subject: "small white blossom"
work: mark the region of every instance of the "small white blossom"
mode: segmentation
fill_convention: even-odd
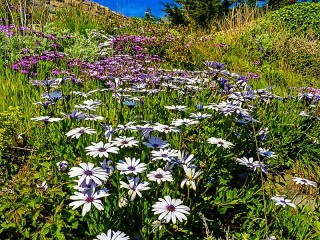
[[[125,161],[121,160],[119,162],[116,167],[117,169],[121,171],[121,174],[132,174],[136,175],[145,171],[146,169],[146,164],[142,163],[140,163],[140,159],[132,158],[132,159],[129,157],[125,157]]]
[[[62,172],[66,171],[69,165],[67,161],[58,161],[60,162],[56,162],[58,163],[56,164],[59,170],[60,171],[64,171]]]
[[[79,187],[84,181],[87,185],[90,185],[92,181],[93,182],[98,185],[102,185],[103,181],[107,180],[108,176],[106,172],[103,168],[99,167],[94,167],[94,164],[89,162],[90,163],[80,163],[79,166],[81,167],[73,167],[71,168],[69,173],[67,174],[71,177],[79,177],[78,184]]]
[[[305,185],[307,186],[309,185],[315,187],[317,186],[316,182],[311,181],[304,178],[296,177],[292,177],[292,180],[297,184]]]
[[[124,233],[120,231],[118,231],[116,232],[110,229],[107,232],[107,234],[103,233],[99,235],[97,235],[97,239],[93,239],[96,240],[129,240],[130,238]]]
[[[128,204],[128,200],[126,198],[122,197],[121,197],[118,202],[118,206],[121,208],[126,207]]]
[[[258,152],[257,150],[258,154],[259,154],[264,157],[269,158],[275,158],[278,156],[273,153],[275,152],[273,152],[268,149],[258,148]]]
[[[109,153],[115,153],[117,154],[119,150],[119,148],[114,146],[112,143],[105,143],[105,144],[101,141],[97,143],[92,142],[92,145],[85,148],[85,150],[89,156],[95,157],[99,156],[100,157],[106,157],[106,159],[109,155]]]
[[[36,184],[36,185],[40,192],[43,192],[47,190],[48,186],[46,182],[47,181],[43,181],[41,185]]]
[[[62,118],[52,118],[48,116],[41,116],[39,117],[31,118],[31,120],[38,121],[42,121],[46,123],[49,122],[57,122],[63,120]]]
[[[199,112],[197,113],[190,113],[190,117],[195,119],[200,120],[210,118],[212,117],[212,114],[208,114]]]
[[[129,184],[126,183],[122,181],[120,181],[120,188],[124,188],[129,189],[128,194],[130,198],[131,201],[133,201],[137,194],[140,198],[142,195],[140,192],[140,191],[144,191],[150,189],[150,187],[148,187],[149,183],[147,182],[143,182],[139,184],[138,185],[139,179],[139,177],[132,178],[128,177],[127,177]]]
[[[167,161],[171,161],[171,159],[178,156],[178,151],[173,149],[160,149],[158,150],[154,150],[151,152],[152,156],[151,160],[154,161],[162,160]]]
[[[200,172],[195,172],[195,168],[189,168],[185,165],[183,165],[184,170],[186,175],[184,180],[181,183],[181,188],[183,188],[185,184],[188,188],[190,185],[192,189],[195,190],[196,190],[195,179],[202,173]]]
[[[173,120],[172,125],[177,126],[182,126],[182,125],[186,126],[190,125],[199,124],[199,121],[198,120],[183,118],[185,119],[177,119]]]
[[[99,198],[105,197],[111,194],[106,193],[106,191],[102,190],[95,192],[94,192],[94,188],[93,191],[92,190],[91,194],[87,193],[75,192],[75,194],[70,196],[70,199],[74,200],[76,200],[68,205],[74,207],[71,209],[75,209],[83,205],[82,214],[82,216],[85,216],[87,212],[89,212],[91,208],[92,204],[99,210],[104,210],[103,204]]]
[[[128,147],[138,146],[139,142],[139,141],[134,139],[133,137],[120,136],[111,141],[115,145],[121,148]]]
[[[220,147],[227,148],[231,148],[235,145],[234,144],[223,139],[219,138],[212,137],[207,140],[210,144],[215,144]]]
[[[171,172],[167,171],[162,170],[164,169],[159,168],[155,171],[151,171],[151,172],[147,174],[148,179],[151,181],[156,181],[159,185],[161,182],[168,181],[173,181],[172,175]]]
[[[90,135],[96,133],[96,131],[95,130],[88,127],[78,127],[80,128],[76,128],[71,130],[67,133],[66,134],[67,137],[76,138],[78,139],[81,135],[85,134],[89,134]]]
[[[284,196],[276,195],[277,196],[273,196],[271,199],[277,203],[274,205],[281,205],[282,207],[286,207],[287,205],[292,207],[295,208],[296,208],[296,205],[291,202],[291,200],[287,199],[284,198]]]
[[[166,196],[163,198],[159,198],[159,201],[155,203],[152,207],[152,211],[154,211],[154,214],[160,214],[158,218],[158,220],[165,220],[166,222],[167,223],[171,221],[175,224],[177,220],[181,222],[187,219],[186,215],[189,214],[190,208],[184,205],[182,205],[182,201],[179,199],[173,199],[172,200],[170,196]]]
[[[185,112],[187,109],[187,107],[186,106],[178,105],[174,105],[170,106],[165,106],[166,109],[176,111],[181,111]]]

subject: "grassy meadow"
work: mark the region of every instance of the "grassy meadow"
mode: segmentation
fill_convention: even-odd
[[[320,32],[319,3],[302,3],[272,11],[242,7],[233,10],[225,19],[214,22],[209,30],[192,27],[172,26],[167,22],[156,23],[142,19],[130,18],[124,19],[110,15],[98,16],[68,7],[51,16],[46,8],[29,9],[30,13],[19,11],[19,6],[0,5],[0,184],[0,239],[211,239],[320,239],[320,213],[319,190],[320,152],[319,148],[320,120],[319,102],[320,98]]]

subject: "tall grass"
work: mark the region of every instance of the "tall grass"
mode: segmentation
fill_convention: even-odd
[[[242,4],[237,7],[232,8],[224,18],[215,20],[216,26],[217,24],[218,31],[222,31],[237,32],[243,30],[249,26],[253,26],[254,25],[254,21],[261,18],[268,12],[267,8],[264,9],[256,7],[254,8],[247,6],[249,5]]]

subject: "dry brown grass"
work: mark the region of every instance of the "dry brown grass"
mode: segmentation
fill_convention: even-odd
[[[226,16],[226,17],[220,20],[216,20],[216,22],[215,22],[217,26],[219,31],[228,32],[237,32],[242,30],[246,28],[251,25],[253,26],[254,25],[254,21],[263,17],[268,10],[261,10],[263,9],[257,7],[253,8],[248,7],[250,6],[244,5],[240,5],[239,7],[235,8],[232,9]]]

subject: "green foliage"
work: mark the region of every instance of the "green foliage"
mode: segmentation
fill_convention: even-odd
[[[288,5],[291,5],[297,2],[297,0],[268,0],[267,5],[270,9],[274,10],[284,7]]]
[[[197,0],[188,1],[182,0],[176,0],[175,3],[162,3],[165,7],[164,11],[167,13],[169,19],[173,24],[178,25],[189,25],[187,24],[195,25],[201,27],[206,27],[210,25],[215,18],[221,18],[228,12],[228,8],[230,5],[230,1],[224,0],[225,1],[213,0],[207,0],[203,1]]]
[[[320,8],[320,3],[311,3],[300,3],[289,6],[284,7],[276,11],[271,12],[267,15],[267,19],[270,20],[270,24],[276,25],[280,23],[289,31],[295,34],[300,34],[305,35],[310,33],[316,36],[320,36],[320,14],[319,16]]]
[[[0,54],[2,57],[2,61],[3,61],[8,64],[12,63],[19,60],[25,54],[23,51],[24,49],[30,51],[30,54],[37,54],[46,50],[50,50],[50,41],[47,40],[35,35],[30,35],[24,36],[20,34],[17,34],[9,38],[5,37],[1,32],[0,35],[0,40],[2,44],[0,46]],[[41,41],[41,45],[39,45],[35,44],[39,41]]]
[[[29,149],[26,149],[26,137],[20,132],[22,128],[22,124],[21,122],[22,118],[20,109],[17,107],[9,107],[9,110],[0,113],[0,167],[1,171],[0,176],[0,180],[6,180],[11,179],[12,176],[17,173],[19,166],[20,165],[25,163],[25,157],[29,154]]]
[[[64,47],[64,52],[67,53],[70,58],[83,59],[87,61],[92,61],[96,60],[99,56],[97,55],[100,49],[97,43],[97,39],[94,35],[95,30],[91,30],[87,29],[84,34],[75,33],[71,35],[71,39]]]
[[[71,33],[78,32],[82,34],[85,34],[85,30],[88,29],[95,29],[99,28],[99,22],[94,19],[93,17],[86,13],[78,9],[71,7],[67,7],[56,13],[56,17],[57,17],[56,21],[54,23],[58,29],[59,28],[61,27],[64,29],[68,29]]]
[[[163,10],[166,14],[170,22],[174,25],[181,25],[185,26],[189,24],[187,17],[182,9],[175,3],[161,3],[164,5],[165,9]]]

